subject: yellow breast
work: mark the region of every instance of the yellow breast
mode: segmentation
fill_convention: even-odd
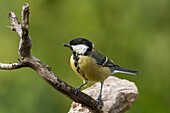
[[[73,56],[72,54],[70,61],[71,66],[74,72],[82,79],[83,79],[83,81],[97,82],[101,82],[105,80],[107,77],[111,75],[110,69],[107,67],[103,67],[97,64],[95,60],[93,58],[86,56],[80,56],[79,58],[77,67],[75,67]],[[79,66],[79,71],[77,71],[77,69]]]

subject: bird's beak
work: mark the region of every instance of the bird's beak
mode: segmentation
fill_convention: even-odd
[[[63,45],[63,46],[68,47],[70,47],[70,44],[68,43],[64,44]]]

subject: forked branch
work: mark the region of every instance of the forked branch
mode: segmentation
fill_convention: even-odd
[[[86,106],[93,111],[102,112],[101,109],[100,105],[96,105],[96,100],[86,94],[81,92],[77,94],[75,94],[75,88],[74,88],[63,81],[59,78],[55,76],[55,74],[50,70],[49,66],[47,66],[44,64],[38,59],[34,56],[30,54],[32,53],[30,51],[32,46],[32,42],[30,37],[29,34],[29,4],[27,3],[25,3],[22,8],[22,24],[19,23],[17,18],[14,12],[10,12],[8,16],[10,20],[12,26],[8,27],[12,30],[17,32],[20,37],[20,41],[18,51],[20,57],[21,57],[19,62],[18,63],[8,64],[4,64],[0,63],[0,69],[8,70],[21,68],[24,67],[29,67],[33,69],[48,83],[57,90],[65,95],[74,101],[82,104]]]

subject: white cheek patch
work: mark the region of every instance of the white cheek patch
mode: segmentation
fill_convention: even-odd
[[[77,45],[72,45],[73,50],[77,53],[82,54],[84,54],[87,50],[89,47],[85,45],[81,44]]]

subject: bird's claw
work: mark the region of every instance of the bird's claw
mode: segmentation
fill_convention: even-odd
[[[96,105],[101,104],[103,104],[103,102],[101,98],[99,97],[98,96]]]
[[[81,91],[81,87],[79,87],[75,89],[75,94],[76,94]]]

